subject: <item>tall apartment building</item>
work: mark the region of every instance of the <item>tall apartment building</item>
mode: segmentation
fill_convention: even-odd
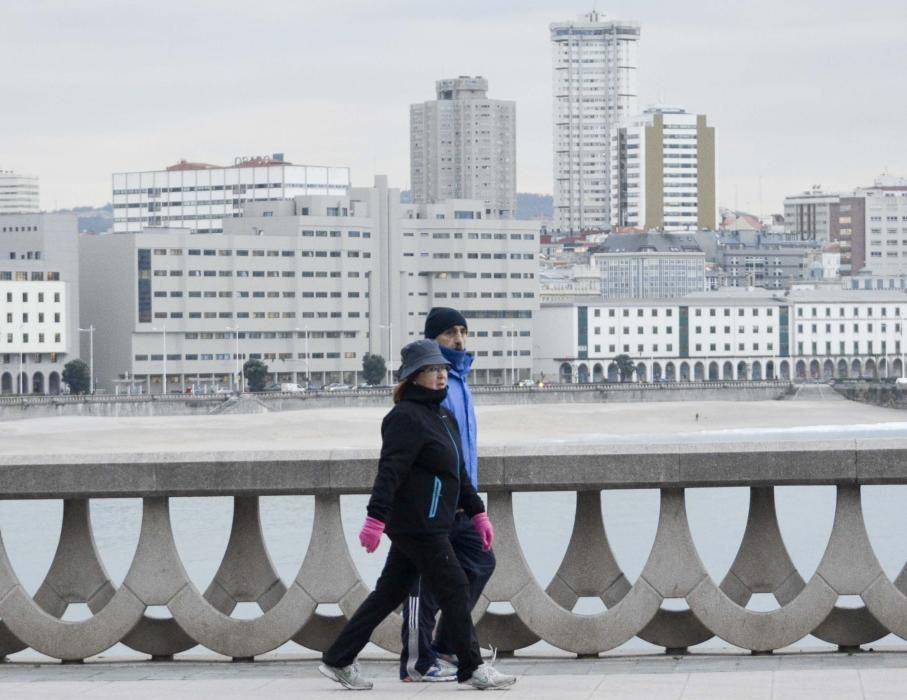
[[[353,188],[345,196],[307,195],[285,200],[247,204],[243,217],[226,219],[221,236],[199,237],[184,229],[150,229],[140,233],[83,237],[83,309],[96,330],[96,369],[101,387],[132,386],[138,382],[144,392],[199,390],[235,385],[242,362],[254,357],[268,364],[274,382],[359,384],[364,353],[383,354],[392,370],[399,368],[399,347],[422,334],[425,316],[432,305],[457,306],[470,323],[470,348],[477,356],[474,381],[498,383],[528,376],[531,369],[531,325],[538,302],[535,293],[538,242],[535,223],[485,218],[483,201],[455,200],[435,205],[401,208],[398,189],[389,188],[385,177],[378,177],[373,188]]]
[[[0,171],[0,214],[10,214],[33,213],[40,211],[39,190],[39,177],[9,171]]]
[[[59,394],[62,389],[62,373],[64,364],[79,355],[79,307],[78,232],[77,219],[75,215],[25,214],[1,214],[0,219],[0,394]]]
[[[716,228],[715,128],[707,125],[705,115],[691,114],[680,108],[650,108],[626,125],[612,129],[611,172],[611,227],[629,227],[647,230],[691,230]]]
[[[514,217],[516,209],[516,107],[513,101],[487,98],[488,80],[482,77],[461,77],[436,81],[436,99],[410,106],[410,168],[413,203],[430,204],[450,199],[477,199],[485,202],[485,215],[500,218]]]
[[[610,20],[594,11],[575,21],[555,22],[550,25],[553,59],[554,185],[555,227],[564,232],[609,228],[611,199],[611,130],[638,112],[637,67],[637,48],[640,32],[639,24]]]
[[[345,195],[350,185],[349,168],[297,165],[285,161],[282,153],[269,156],[236,157],[232,166],[220,166],[182,161],[161,171],[114,173],[112,177],[113,185],[114,233],[139,232],[152,227],[188,228],[195,233],[222,233],[225,219],[241,216],[246,205],[255,202],[280,200],[300,195]]]
[[[816,241],[822,244],[838,240],[838,207],[841,194],[824,192],[817,186],[798,195],[784,197],[784,216],[786,232],[793,234],[806,241]]]

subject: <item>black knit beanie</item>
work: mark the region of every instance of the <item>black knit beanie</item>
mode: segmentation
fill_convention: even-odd
[[[468,329],[467,321],[460,312],[455,309],[446,307],[434,307],[429,312],[426,318],[424,332],[425,338],[434,339],[448,329],[454,326],[460,325]]]

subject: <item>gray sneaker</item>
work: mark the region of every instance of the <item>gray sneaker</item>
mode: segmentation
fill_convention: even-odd
[[[490,663],[484,663],[475,670],[472,676],[460,685],[467,685],[478,690],[494,690],[506,688],[512,685],[516,682],[516,677],[500,673]]]
[[[334,667],[323,663],[318,666],[319,672],[326,677],[340,684],[348,689],[355,690],[369,690],[373,688],[372,681],[363,678],[357,663],[344,667]]]

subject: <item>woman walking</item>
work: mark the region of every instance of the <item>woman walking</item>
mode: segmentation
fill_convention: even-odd
[[[420,575],[438,601],[458,658],[457,681],[480,690],[503,688],[514,684],[515,677],[501,674],[490,664],[483,664],[468,605],[468,582],[450,544],[449,533],[458,507],[469,515],[481,535],[486,549],[491,547],[494,533],[481,501],[466,474],[456,422],[440,405],[446,395],[448,363],[433,340],[416,340],[402,349],[398,384],[394,391],[395,406],[382,421],[382,450],[364,525],[358,538],[369,554],[377,549],[382,534],[386,532],[392,543],[384,568],[372,592],[342,630],[336,642],[325,652],[319,672],[349,689],[364,690],[372,688],[372,682],[362,677],[355,659],[378,624],[405,600]]]

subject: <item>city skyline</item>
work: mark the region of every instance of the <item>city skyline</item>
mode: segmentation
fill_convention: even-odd
[[[16,66],[0,79],[6,110],[0,111],[0,167],[40,176],[43,209],[110,202],[112,172],[162,169],[182,158],[228,165],[235,156],[284,151],[289,161],[350,167],[354,185],[367,185],[375,173],[387,173],[393,186],[409,189],[409,104],[424,100],[437,79],[482,74],[494,87],[494,96],[517,103],[517,178],[520,191],[552,194],[552,131],[550,22],[574,19],[593,8],[588,3],[502,2],[489,6],[466,1],[451,9],[440,3],[399,1],[372,8],[366,3],[267,3],[250,16],[239,3],[161,3],[149,8],[102,1],[72,6],[62,2],[5,5],[0,37],[5,63]],[[717,132],[718,205],[765,214],[782,211],[782,197],[819,185],[831,191],[869,185],[880,173],[907,174],[907,141],[899,137],[899,117],[907,112],[907,97],[895,89],[898,67],[907,60],[907,9],[895,2],[782,4],[773,2],[722,7],[676,7],[661,1],[595,3],[610,18],[640,23],[640,105],[679,105],[706,116]]]

